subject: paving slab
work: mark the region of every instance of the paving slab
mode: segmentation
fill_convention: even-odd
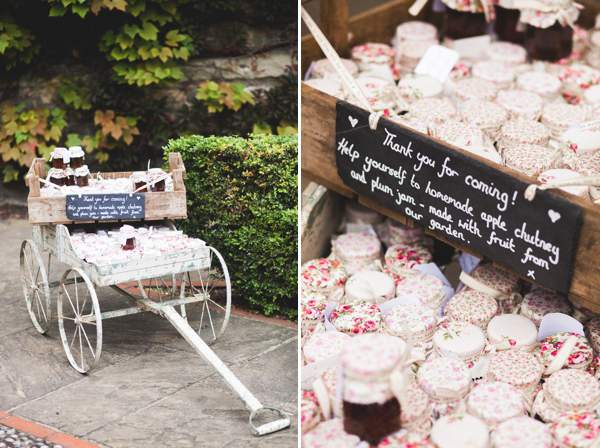
[[[103,447],[194,446],[294,447],[298,446],[297,401],[298,329],[233,315],[222,339],[212,348],[255,396],[265,405],[278,407],[292,414],[292,428],[259,438],[252,436],[248,427],[249,412],[208,364],[199,357],[165,318],[151,314],[138,314],[102,321],[104,338],[101,357],[96,369],[89,375],[80,375],[69,364],[61,344],[55,316],[48,335],[37,334],[29,319],[20,283],[19,252],[22,240],[32,237],[27,220],[0,221],[0,234],[4,243],[0,266],[0,411],[43,425],[66,439],[73,436]],[[132,306],[127,300],[111,289],[99,288],[98,295],[102,311]],[[68,266],[52,261],[51,278],[59,278]],[[56,291],[52,291],[53,311],[56,317]]]

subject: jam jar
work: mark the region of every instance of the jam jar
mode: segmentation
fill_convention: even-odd
[[[356,435],[375,446],[383,437],[397,431],[401,428],[401,406],[397,397],[392,393],[391,382],[392,373],[402,365],[404,352],[407,348],[403,340],[381,333],[373,333],[355,336],[343,345],[341,357],[341,363],[344,377],[343,390],[343,402],[344,428],[347,433]]]
[[[66,175],[65,170],[56,168],[51,168],[49,172],[48,177],[49,182],[50,182],[58,186],[65,186],[66,184]]]
[[[80,187],[88,186],[89,184],[89,180],[90,172],[86,164],[81,167],[77,168],[74,170],[76,185]]]
[[[525,40],[525,36],[524,27],[519,24],[520,14],[519,9],[516,9],[511,6],[512,0],[497,0],[497,4],[494,5],[496,16],[494,24],[494,29],[499,41],[510,42],[522,45]]]
[[[165,191],[165,184],[166,176],[163,170],[159,168],[153,168],[148,171],[148,184],[160,178],[155,184],[149,186],[149,191],[154,192],[161,192]]]
[[[146,185],[148,181],[148,176],[146,172],[143,171],[133,172],[129,179],[132,181],[134,191],[138,190],[137,193],[145,193],[149,191]]]
[[[75,184],[75,174],[73,169],[69,167],[68,166],[65,170],[66,179],[65,180],[65,185],[68,186],[74,186]]]
[[[447,8],[445,14],[445,38],[453,40],[483,35],[487,33],[487,23],[482,2],[487,0],[441,0],[446,4]]]
[[[84,152],[80,146],[69,147],[70,162],[70,166],[74,169],[82,167],[84,164]]]
[[[51,160],[53,164],[53,168],[60,169],[64,169],[68,167],[70,162],[70,156],[69,152],[67,148],[61,147],[56,147],[51,154]]]
[[[119,241],[122,250],[126,251],[133,250],[136,246],[136,231],[134,227],[127,225],[121,227],[119,234]]]
[[[529,8],[521,10],[520,20],[527,25],[526,29],[525,46],[531,59],[544,61],[555,62],[570,56],[573,48],[573,29],[566,20],[566,16],[573,24],[579,16],[579,5],[570,0],[539,0],[540,4],[546,7],[546,11],[541,11]]]

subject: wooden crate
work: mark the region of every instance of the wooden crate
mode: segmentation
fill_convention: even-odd
[[[145,220],[173,219],[187,218],[186,191],[183,181],[187,175],[180,153],[169,153],[169,171],[172,175],[174,190],[167,192],[153,192],[145,193]],[[40,178],[46,179],[46,161],[42,158],[35,158],[26,177],[26,183],[29,187],[28,206],[29,222],[33,225],[56,224],[67,224],[75,222],[68,219],[66,213],[66,196],[48,197],[40,197]],[[115,172],[111,173],[100,173],[104,179],[129,178],[132,172]],[[77,221],[77,223],[90,223],[95,221]],[[92,174],[92,178],[96,178],[97,174]]]
[[[412,220],[365,197],[358,194],[343,183],[337,172],[335,153],[336,98],[303,84],[301,84],[301,146],[301,162],[302,176],[328,188],[344,196],[357,199],[360,203],[409,226],[419,225]],[[587,200],[581,199],[560,190],[550,190],[550,193],[576,204],[582,208],[582,221],[574,265],[569,299],[596,312],[600,312],[600,207]],[[353,37],[351,44],[366,42],[389,42],[394,34],[397,25],[405,21],[416,19],[407,12],[414,0],[397,0],[354,17],[347,22],[347,29]],[[301,73],[306,71],[311,61],[322,58],[323,54],[312,36],[304,36],[302,40]],[[578,23],[587,28],[593,27],[595,16],[600,13],[600,3],[596,0],[580,0],[586,8]],[[468,153],[458,148],[436,140],[445,146],[489,165],[500,171],[525,182],[531,183],[535,180],[509,169]],[[425,229],[426,233],[461,250],[481,258],[485,257],[435,231]],[[531,282],[511,268],[494,262],[495,265]],[[430,12],[422,12],[418,19],[427,19],[431,16],[434,22],[440,19],[432,16]],[[322,2],[338,3],[346,0],[322,0]],[[344,26],[336,26],[332,30],[344,29]]]

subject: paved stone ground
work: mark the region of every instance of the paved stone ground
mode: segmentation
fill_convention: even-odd
[[[48,335],[40,335],[31,324],[20,285],[19,254],[21,242],[31,234],[27,220],[0,221],[2,248],[0,260],[0,410],[104,447],[137,447],[160,446],[195,447],[297,447],[297,382],[298,342],[297,329],[232,315],[225,336],[213,347],[216,353],[251,392],[265,405],[276,407],[290,413],[293,423],[291,428],[260,438],[251,435],[248,428],[249,413],[221,379],[165,319],[152,314],[139,314],[103,321],[104,338],[100,363],[90,375],[81,375],[70,366],[61,343],[55,316]],[[102,312],[127,307],[130,303],[111,289],[100,287],[98,295]],[[56,262],[52,269],[50,281],[60,277],[67,267]],[[52,290],[53,310],[56,314],[56,291]]]

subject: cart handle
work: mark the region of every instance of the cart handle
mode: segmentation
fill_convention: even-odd
[[[291,424],[291,420],[287,413],[275,408],[263,406],[263,407],[253,410],[249,418],[250,429],[252,434],[256,436],[260,436],[272,433],[281,430],[290,426]],[[255,427],[252,420],[255,415],[262,410],[272,411],[278,414],[283,419],[276,420],[265,424],[258,427]]]

